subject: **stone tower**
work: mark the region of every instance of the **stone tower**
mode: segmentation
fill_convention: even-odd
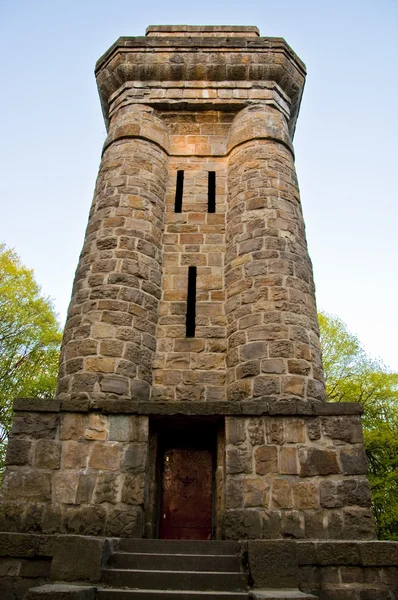
[[[375,538],[358,404],[326,404],[313,280],[296,177],[292,141],[305,78],[305,66],[282,38],[261,38],[256,27],[149,26],[145,37],[120,38],[97,63],[96,74],[105,121],[108,129],[84,243],[76,274],[63,341],[57,397],[53,402],[18,399],[3,490],[2,530],[119,537],[247,540],[272,539],[365,540]]]

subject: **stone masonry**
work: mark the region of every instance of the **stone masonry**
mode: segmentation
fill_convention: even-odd
[[[176,419],[206,441],[214,436],[214,536],[246,542],[253,574],[266,554],[259,541],[285,544],[296,539],[299,556],[292,569],[310,591],[322,591],[323,543],[343,544],[342,539],[372,544],[375,536],[358,404],[326,404],[312,269],[308,254],[292,144],[305,76],[305,66],[282,38],[261,38],[256,27],[149,26],[146,37],[120,38],[97,63],[96,76],[108,134],[105,143],[84,243],[75,278],[62,347],[57,395],[55,400],[17,399],[0,507],[0,531],[48,536],[157,537],[156,510],[161,489],[157,464],[160,444]],[[358,555],[355,563],[339,562],[339,585],[345,585],[344,576],[357,581],[346,565],[374,565]],[[189,308],[190,272],[195,278],[194,309]],[[303,547],[310,548],[314,558],[307,564]],[[299,546],[316,539],[317,546]],[[343,596],[355,600],[366,596]]]

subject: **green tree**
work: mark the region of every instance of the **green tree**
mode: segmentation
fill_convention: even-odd
[[[7,440],[12,420],[12,402],[15,397],[52,397],[55,391],[61,335],[60,327],[50,299],[42,296],[40,288],[34,278],[33,272],[24,266],[15,252],[0,243],[0,474],[3,467]]]
[[[345,324],[339,318],[320,312],[319,318],[324,367],[325,371],[327,400],[337,402],[361,402],[364,408],[363,423],[365,447],[369,464],[369,471],[368,475],[372,491],[372,500],[379,538],[398,540],[398,375],[385,367],[381,362],[370,357],[365,352],[356,336],[349,332]]]

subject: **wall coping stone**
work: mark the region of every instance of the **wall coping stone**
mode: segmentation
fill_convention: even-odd
[[[82,399],[48,400],[37,398],[18,398],[14,401],[13,408],[15,412],[82,412],[97,411],[112,414],[169,415],[190,415],[251,416],[260,416],[264,415],[281,416],[295,416],[299,415],[304,417],[358,415],[362,414],[363,408],[360,403],[349,403],[307,402],[291,400],[276,402],[270,396],[267,400],[257,400],[238,402],[197,402],[185,401],[171,402],[118,400],[108,399],[94,400],[90,403],[87,399]]]
[[[156,35],[159,36],[166,36],[169,34],[177,34],[189,36],[195,34],[201,35],[208,33],[219,36],[224,36],[229,34],[233,34],[236,36],[249,37],[258,37],[260,34],[259,29],[255,26],[211,26],[173,25],[151,25],[146,28],[146,36]]]

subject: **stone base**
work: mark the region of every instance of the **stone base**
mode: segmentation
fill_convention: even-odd
[[[378,541],[337,541],[253,540],[240,543],[243,563],[246,567],[251,589],[250,594],[252,599],[283,599],[288,600],[309,598],[313,595],[321,600],[398,600],[398,542]],[[0,578],[1,600],[39,600],[71,598],[90,600],[111,552],[117,551],[119,543],[118,539],[60,535],[48,536],[33,534],[0,533]],[[62,587],[54,586],[52,582],[63,583]],[[78,587],[70,587],[74,582]]]

